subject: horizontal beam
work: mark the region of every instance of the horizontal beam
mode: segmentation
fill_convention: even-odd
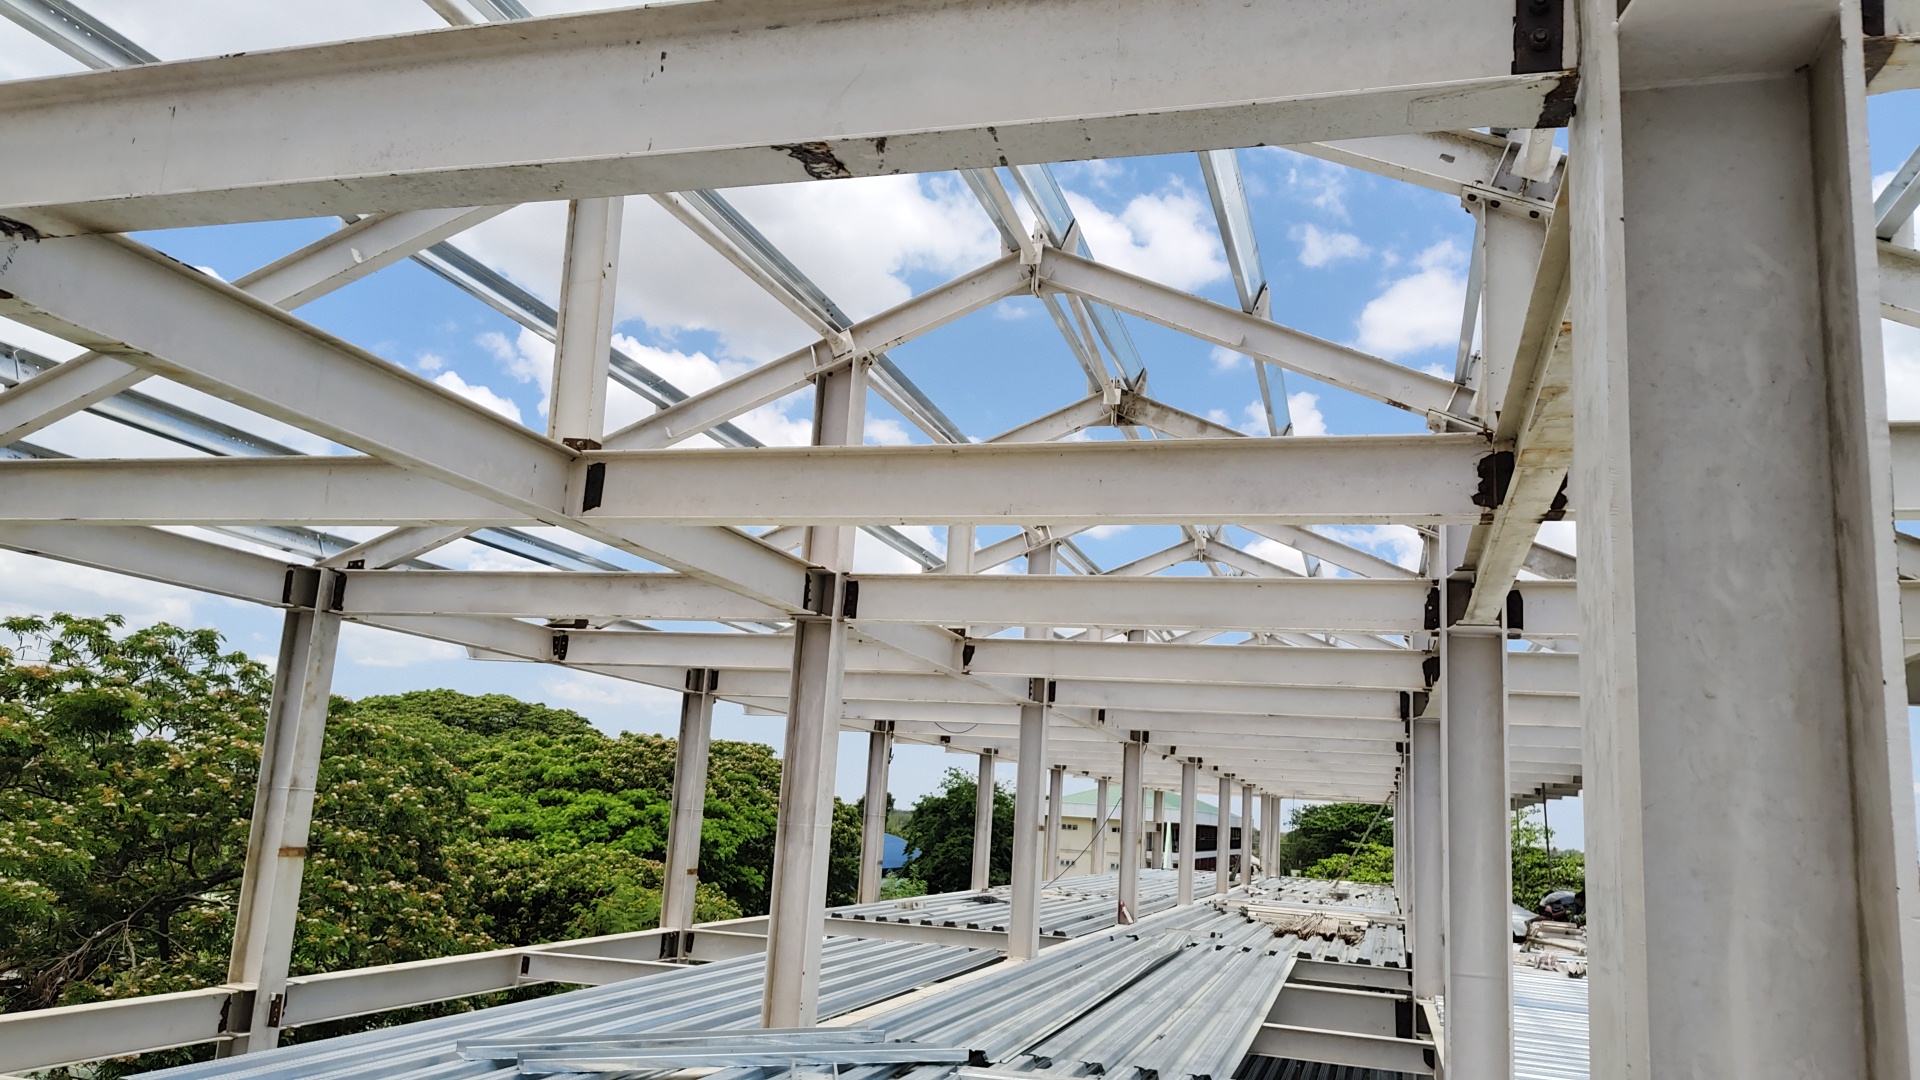
[[[222,986],[176,993],[128,998],[0,1015],[0,1072],[25,1074],[29,1071],[226,1039],[222,1020],[229,1015],[244,1016],[252,992]]]
[[[932,6],[885,0],[731,0],[534,19],[19,82],[0,88],[0,144],[37,148],[0,179],[0,213],[46,231],[112,232],[278,218],[619,195],[1146,154],[1459,128],[1560,126],[1571,112],[1567,74],[1513,75],[1512,8],[1502,0],[1472,0],[1438,7],[1413,0],[1376,0],[1334,8],[1301,0],[1249,7],[1234,0],[1200,0],[1174,8],[1138,0],[1069,0],[1011,5],[979,0]],[[821,84],[817,57],[857,59],[859,73]],[[1154,63],[1140,63],[1138,42],[1153,42]],[[1358,39],[1354,26],[1389,28]]]
[[[1451,381],[1377,357],[1092,261],[1051,248],[1045,250],[1039,272],[1041,280],[1049,287],[1080,295],[1213,343],[1267,361],[1388,404],[1422,414],[1452,414],[1461,389]]]
[[[639,521],[663,524],[805,525],[1051,522],[1056,524],[1157,523],[1276,520],[1297,522],[1422,523],[1477,522],[1478,466],[1486,454],[1484,441],[1472,434],[1070,443],[768,448],[750,451],[696,450],[588,454],[576,467],[576,490],[599,493],[580,510],[585,523]]]
[[[1434,1044],[1424,1041],[1264,1023],[1255,1035],[1249,1053],[1258,1055],[1346,1066],[1354,1068],[1419,1075],[1433,1075]]]

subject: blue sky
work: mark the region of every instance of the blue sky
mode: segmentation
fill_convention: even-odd
[[[1278,322],[1419,367],[1452,372],[1473,221],[1453,198],[1273,148],[1240,155]],[[739,209],[856,318],[872,314],[998,255],[998,239],[972,197],[953,175],[820,183],[726,193]],[[629,353],[691,392],[811,341],[812,333],[645,198],[627,201],[617,331]],[[545,343],[408,261],[300,309],[302,318],[530,425],[544,427]],[[1196,159],[1181,155],[1061,166],[1057,171],[1097,259],[1237,307]],[[1085,395],[1084,377],[1036,300],[1010,299],[894,351],[893,358],[971,436],[984,439]],[[606,730],[672,731],[678,704],[671,692],[536,665],[468,662],[457,648],[353,626],[345,636],[334,688],[348,697],[441,685],[473,693],[497,691],[580,710]],[[203,20],[129,0],[97,0],[87,8],[165,59],[436,25],[432,11],[408,0],[345,0],[321,10],[209,0]],[[131,619],[218,627],[238,646],[271,662],[278,636],[278,612],[0,552],[0,611],[124,612]],[[1263,434],[1251,364],[1200,342],[1128,317],[1158,399]],[[517,208],[455,241],[550,303],[557,297],[564,205]],[[336,223],[324,219],[183,230],[142,236],[142,240],[230,280],[328,232]],[[1286,384],[1298,432],[1344,434],[1423,431],[1412,415],[1294,376]],[[90,417],[74,417],[35,437],[46,446],[90,456],[173,454],[177,449]],[[1873,172],[1890,174],[1920,140],[1920,109],[1906,92],[1871,100]],[[1887,340],[1891,408],[1895,418],[1920,418],[1920,336],[1893,327]],[[0,21],[0,79],[59,73],[78,66],[10,24]],[[907,804],[970,759],[903,745],[893,767],[895,799]],[[1174,542],[1176,529],[1140,527],[1099,530],[1079,542],[1102,566],[1115,566]],[[151,381],[142,387],[318,453],[325,443],[178,387]],[[758,409],[740,423],[769,444],[805,441],[808,402],[790,399]],[[1407,564],[1418,557],[1410,530],[1341,529],[1341,538]],[[715,735],[779,743],[781,721],[719,708]],[[926,441],[876,397],[870,404],[869,442]],[[433,556],[451,566],[484,568],[526,565],[463,541]],[[849,734],[842,742],[838,790],[856,796],[864,770],[865,738]],[[64,357],[78,350],[0,320],[0,339]],[[908,569],[903,558],[869,541],[858,552],[862,570]],[[609,409],[614,425],[645,415],[649,407],[616,386]],[[1567,839],[1579,833],[1578,799],[1553,805],[1555,833]],[[1297,558],[1241,532],[1235,542],[1283,562]],[[1572,526],[1559,525],[1543,540],[1572,550]],[[943,548],[938,530],[910,529],[928,547]],[[528,3],[539,14],[592,4]]]

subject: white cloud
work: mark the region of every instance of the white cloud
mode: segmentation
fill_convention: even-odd
[[[1311,223],[1293,230],[1292,237],[1302,245],[1297,259],[1304,266],[1318,268],[1335,262],[1365,257],[1371,250],[1354,234],[1333,230],[1322,230]]]
[[[444,371],[433,380],[438,385],[472,401],[517,423],[522,421],[519,406],[511,400],[499,395],[484,385],[469,384],[455,371]]]
[[[1418,570],[1424,553],[1424,542],[1418,532],[1408,526],[1398,525],[1372,525],[1368,526],[1337,526],[1321,527],[1315,530],[1325,536],[1385,559],[1410,570]]]
[[[421,352],[416,359],[416,366],[421,372],[431,373],[440,371],[446,367],[446,361],[444,357],[431,352]]]
[[[912,441],[910,434],[900,421],[890,418],[869,418],[865,422],[865,442],[870,445],[893,446],[911,445]]]
[[[1395,359],[1430,348],[1458,342],[1465,295],[1465,254],[1449,239],[1424,250],[1415,262],[1416,273],[1397,279],[1365,306],[1358,320],[1357,345],[1364,350]]]
[[[1209,206],[1191,193],[1178,189],[1159,194],[1136,195],[1116,216],[1074,191],[1065,193],[1093,255],[1101,261],[1122,270],[1184,290],[1193,290],[1226,277],[1228,269]]]
[[[1920,329],[1883,319],[1883,343],[1889,420],[1920,420]]]
[[[194,607],[202,595],[181,588],[0,549],[0,614],[47,614],[58,611],[84,616],[125,615],[129,626],[144,626],[163,621],[182,626],[199,626]]]
[[[1324,417],[1318,407],[1319,395],[1304,391],[1297,391],[1286,396],[1294,434],[1304,436],[1324,436],[1328,433]]]
[[[1086,530],[1082,535],[1092,539],[1101,540],[1124,533],[1130,530],[1133,526],[1125,524],[1112,524],[1095,526]]]
[[[1243,354],[1216,345],[1211,348],[1209,357],[1215,372],[1225,372],[1242,368],[1250,363],[1250,359]]]
[[[465,659],[466,651],[461,646],[381,629],[347,621],[341,625],[340,643],[346,658],[355,663],[372,667],[401,668],[424,663]]]
[[[91,0],[85,5],[89,12],[160,58],[170,60],[424,30],[447,25],[424,4],[394,3],[390,0],[336,0],[320,5],[261,3],[256,0],[198,0],[193,7],[193,17],[183,18],[177,5],[155,4],[148,0]]]
[[[1249,553],[1268,562],[1304,575],[1306,571],[1306,565],[1303,557],[1297,550],[1267,538],[1261,537],[1256,539],[1244,549]]]

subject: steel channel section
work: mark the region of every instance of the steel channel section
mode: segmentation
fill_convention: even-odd
[[[887,722],[877,722],[869,737],[866,786],[863,809],[860,864],[857,891],[859,903],[871,903],[878,900],[883,873],[882,863],[884,856],[890,766],[894,737]]]
[[[1216,815],[1215,869],[1214,873],[1215,895],[1224,896],[1229,892],[1232,882],[1230,857],[1232,853],[1231,809],[1234,786],[1232,774],[1222,774],[1218,783],[1218,799]]]
[[[691,669],[686,672],[687,687],[683,692],[674,772],[661,913],[661,927],[683,929],[692,927],[699,870],[701,838],[707,784],[713,702],[713,673],[706,669]]]
[[[1030,690],[1031,702],[1021,706],[1019,758],[1017,763],[1013,851],[1007,945],[1009,958],[1027,961],[1039,953],[1040,889],[1056,872],[1051,854],[1043,866],[1042,857],[1052,846],[1050,839],[1042,836],[1041,800],[1045,778],[1059,775],[1048,767],[1049,720],[1044,680],[1035,679]],[[1047,831],[1054,831],[1050,822]]]
[[[1445,992],[1444,928],[1446,924],[1444,804],[1442,800],[1442,751],[1441,722],[1437,716],[1424,716],[1412,720],[1410,736],[1412,797],[1409,821],[1396,829],[1396,840],[1404,836],[1411,849],[1413,881],[1410,929],[1412,938],[1414,991],[1417,997],[1432,1000]]]
[[[1102,776],[1096,779],[1095,805],[1092,817],[1094,834],[1092,838],[1090,875],[1104,875],[1109,871],[1107,858],[1110,815],[1110,805],[1109,778]]]
[[[1142,863],[1142,823],[1143,817],[1142,758],[1143,744],[1130,740],[1122,744],[1121,805],[1121,824],[1117,898],[1117,917],[1122,925],[1134,922],[1138,917]]]
[[[1240,868],[1236,879],[1241,886],[1250,886],[1253,881],[1253,848],[1256,790],[1251,783],[1241,784],[1241,814],[1242,824],[1239,843],[1236,849],[1240,859]]]
[[[273,1048],[279,1037],[278,1017],[288,975],[341,619],[338,615],[308,607],[285,614],[239,897],[227,982],[255,989],[246,1031],[220,1047],[221,1056]],[[318,589],[330,589],[334,576],[324,570],[318,577]]]
[[[995,775],[996,755],[990,751],[978,755],[976,786],[976,797],[971,858],[971,888],[977,892],[990,888],[993,822],[995,795]]]
[[[1510,925],[1511,889],[1504,675],[1506,644],[1505,629],[1455,626],[1441,634],[1444,703],[1441,723],[1447,841],[1446,1013],[1448,1068],[1457,1076],[1496,1077],[1510,1076],[1512,1063]]]
[[[1066,773],[1065,767],[1055,764],[1049,768],[1047,815],[1044,872],[1040,875],[1041,881],[1051,883],[1064,873],[1060,863],[1060,848],[1062,837],[1061,819],[1064,806],[1064,780]]]
[[[1163,869],[1165,860],[1165,791],[1156,787],[1151,793],[1151,815],[1147,841],[1146,864],[1149,869]]]

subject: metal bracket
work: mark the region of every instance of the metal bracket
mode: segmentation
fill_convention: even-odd
[[[602,504],[606,471],[605,462],[593,462],[588,465],[583,485],[581,513],[585,513],[599,508]]]
[[[1549,73],[1563,70],[1565,0],[1516,0],[1514,24],[1512,74],[1519,75]]]
[[[562,632],[552,633],[550,646],[553,660],[558,661],[566,661],[570,642],[569,634]]]

